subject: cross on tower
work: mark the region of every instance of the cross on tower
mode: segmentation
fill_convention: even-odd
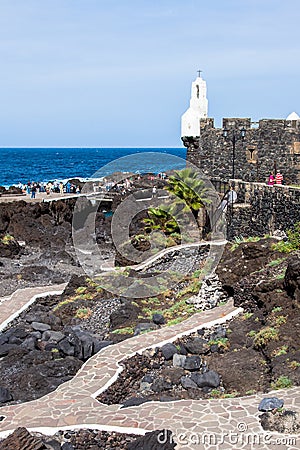
[[[198,77],[202,78],[201,77],[202,70],[199,70],[197,71]]]

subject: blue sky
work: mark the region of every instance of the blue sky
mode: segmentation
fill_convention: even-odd
[[[198,69],[202,69],[208,88],[209,116],[215,118],[216,125],[220,126],[222,117],[283,118],[295,109],[300,115],[300,91],[299,87],[300,65],[300,0],[216,0],[211,2],[196,0],[0,0],[0,57],[1,61],[0,80],[0,146],[166,146],[180,146],[180,117],[189,105],[190,87]]]

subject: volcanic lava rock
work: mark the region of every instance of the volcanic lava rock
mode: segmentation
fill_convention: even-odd
[[[217,372],[213,371],[214,370],[210,370],[202,374],[196,373],[192,373],[191,375],[191,379],[195,382],[198,387],[202,388],[206,387],[213,388],[217,388],[220,384],[220,377]]]
[[[138,438],[133,442],[129,443],[127,446],[127,450],[141,450],[139,449],[148,450],[173,450],[176,445],[173,440],[171,430],[156,430],[158,431],[148,432],[143,436]]]
[[[176,347],[175,345],[171,343],[167,343],[161,347],[161,351],[163,355],[163,357],[167,360],[168,360],[172,359],[174,354],[178,352]]]
[[[0,386],[0,403],[5,403],[9,401],[13,398],[9,390],[5,388]]]
[[[26,449],[35,450],[42,450],[47,449],[40,438],[32,436],[27,430],[27,429],[23,427],[19,427],[10,435],[0,443],[0,450],[22,450]]]
[[[298,301],[300,301],[300,256],[295,256],[294,258],[289,261],[284,280],[284,286],[287,292],[290,296],[295,298]]]
[[[268,412],[266,411],[271,411],[275,409],[282,408],[284,403],[284,401],[276,397],[272,397],[270,398],[265,398],[262,400],[261,401],[258,407],[258,410],[261,411]]]

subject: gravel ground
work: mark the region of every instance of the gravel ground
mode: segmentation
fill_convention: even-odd
[[[121,303],[118,298],[107,299],[107,300],[103,299],[100,304],[99,304],[93,309],[93,313],[90,318],[87,319],[81,323],[81,327],[86,330],[92,333],[99,334],[103,334],[105,330],[109,330],[109,319],[111,314],[118,309]]]

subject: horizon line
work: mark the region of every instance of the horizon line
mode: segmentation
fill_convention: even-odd
[[[105,147],[93,146],[0,146],[0,149],[5,149],[34,148],[46,149],[51,148],[73,148],[84,149],[82,148],[91,149],[119,149],[126,148],[130,149],[151,148],[156,149],[163,148],[168,149],[168,148],[172,149],[176,148],[177,149],[185,148],[184,146],[180,147],[168,146],[144,146],[140,147],[132,146],[109,146]]]

